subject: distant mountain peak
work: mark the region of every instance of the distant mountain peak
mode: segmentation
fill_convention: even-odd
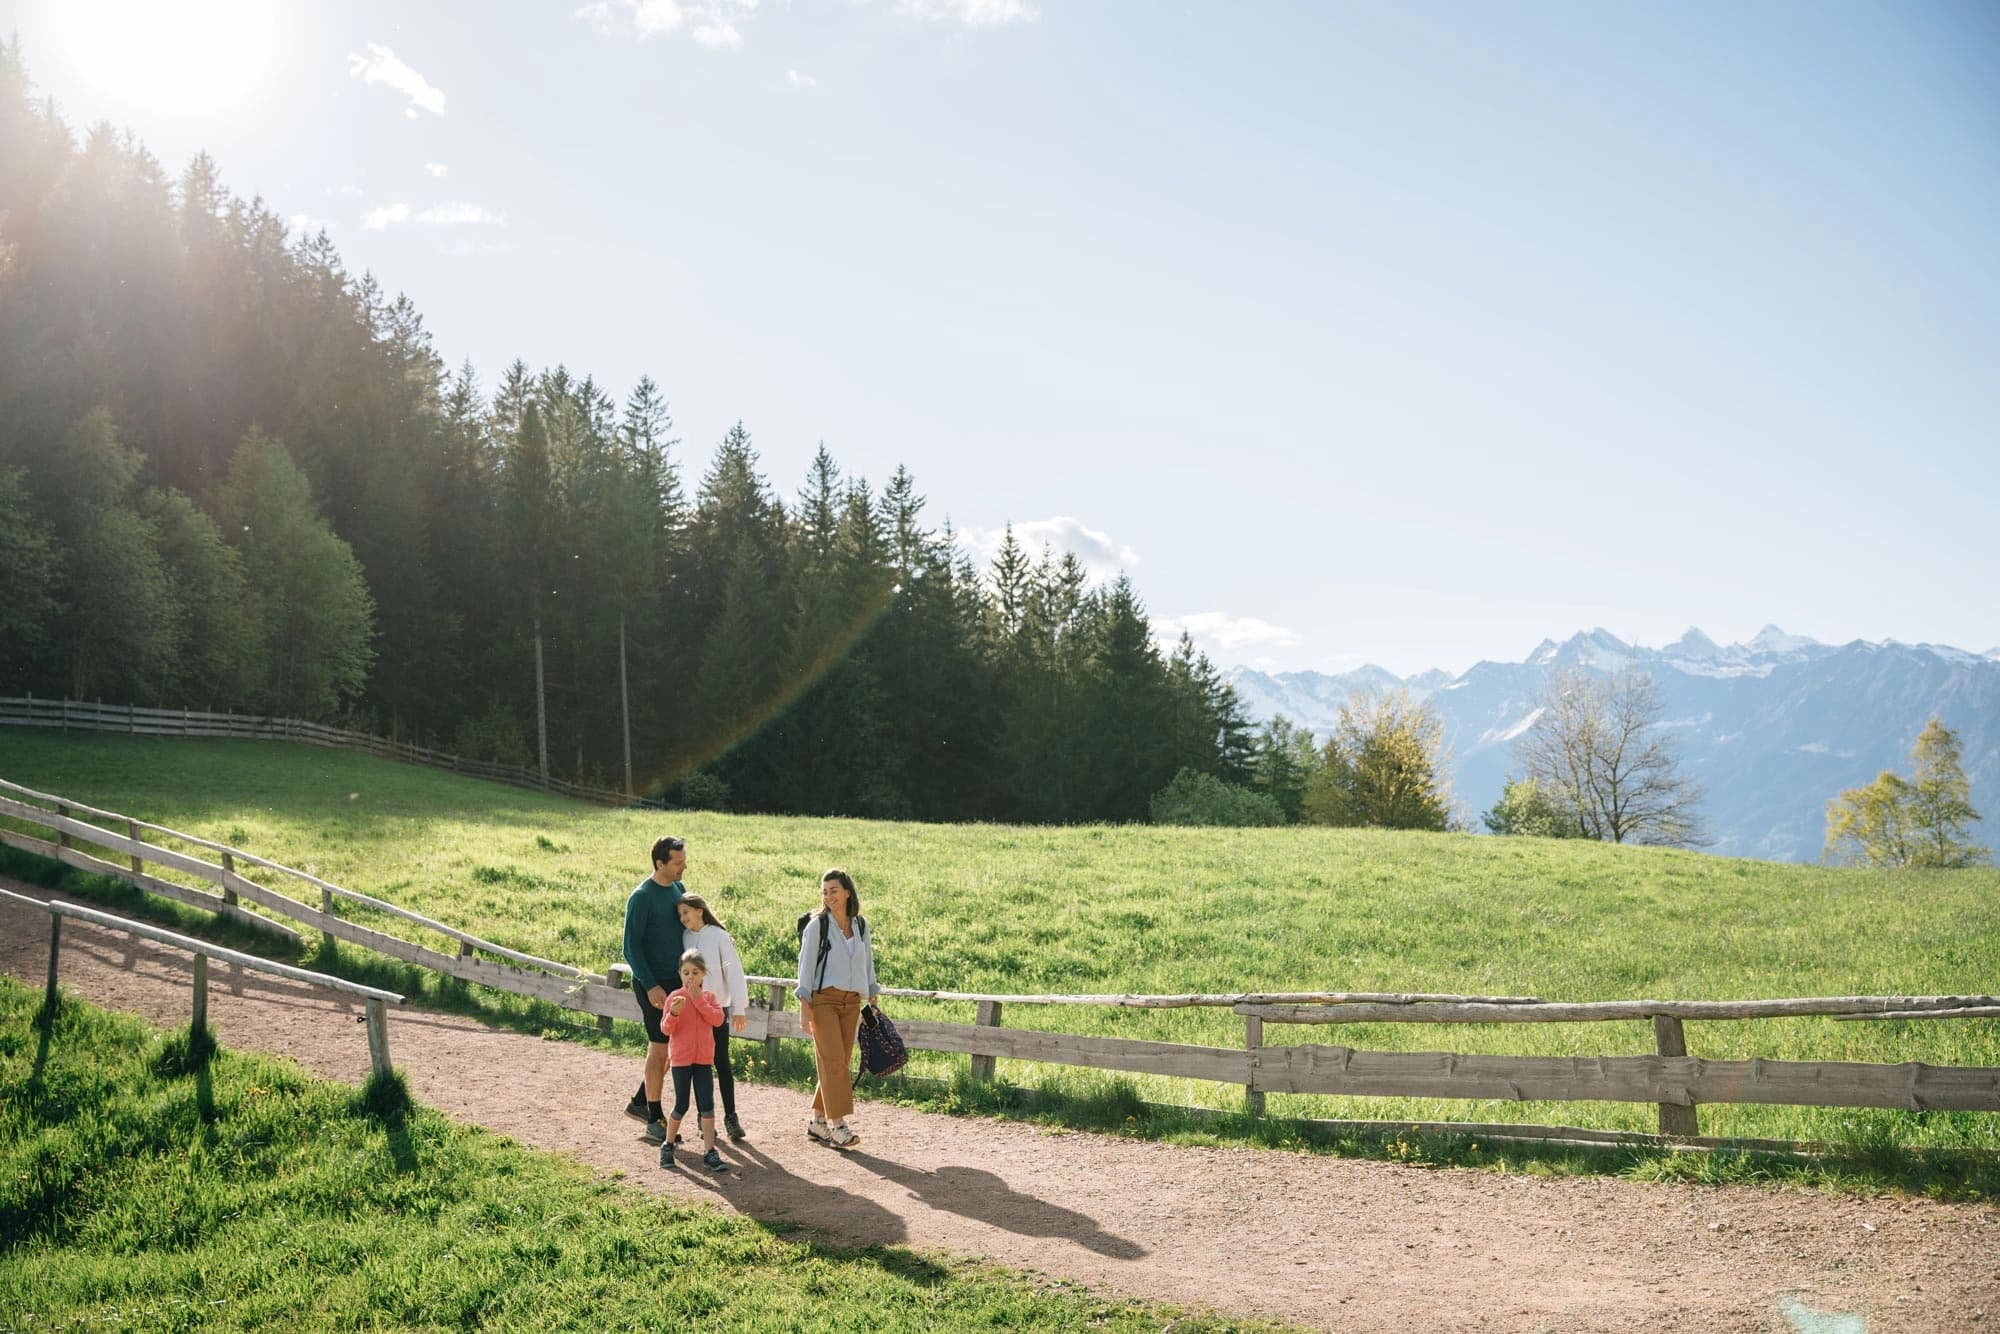
[[[1678,640],[1667,646],[1664,652],[1677,657],[1696,659],[1707,659],[1721,656],[1722,650],[1716,642],[1697,627],[1690,626]]]
[[[1748,647],[1760,652],[1779,653],[1817,646],[1817,642],[1810,637],[1789,634],[1773,623],[1765,626],[1748,642]]]
[[[1524,660],[1525,665],[1544,665],[1553,659],[1559,647],[1553,639],[1544,638]]]

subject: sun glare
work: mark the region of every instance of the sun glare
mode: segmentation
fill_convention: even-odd
[[[163,118],[196,122],[213,120],[249,110],[273,81],[287,30],[289,6],[280,0],[58,0],[44,7],[42,19],[51,48],[45,57],[59,63],[78,87],[89,94],[94,110],[119,123],[158,125]]]

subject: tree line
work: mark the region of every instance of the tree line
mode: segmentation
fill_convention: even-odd
[[[1075,556],[1028,550],[1009,531],[990,570],[980,571],[902,467],[880,486],[846,474],[824,445],[789,501],[769,484],[748,428],[730,429],[698,478],[686,478],[666,393],[647,377],[619,399],[590,376],[513,362],[488,389],[469,364],[447,370],[412,303],[346,271],[325,232],[297,238],[261,200],[233,196],[206,155],[171,179],[139,143],[102,125],[79,137],[32,91],[17,41],[0,46],[0,666],[6,688],[170,706],[238,708],[331,721],[586,781],[738,809],[937,819],[1135,820],[1181,770],[1247,784],[1254,741],[1234,692],[1187,638],[1163,650],[1129,579],[1094,585]]]

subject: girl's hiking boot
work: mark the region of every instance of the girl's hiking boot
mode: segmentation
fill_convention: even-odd
[[[726,1164],[716,1149],[710,1148],[704,1154],[702,1160],[704,1167],[714,1172],[720,1172],[725,1170]]]
[[[732,1141],[739,1141],[747,1138],[747,1133],[735,1113],[727,1113],[724,1118],[724,1128],[727,1135]]]

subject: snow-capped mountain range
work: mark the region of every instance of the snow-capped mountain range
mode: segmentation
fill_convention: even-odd
[[[1521,662],[1482,661],[1458,676],[1436,669],[1403,679],[1375,665],[1336,675],[1311,672],[1267,674],[1243,667],[1228,672],[1251,718],[1259,722],[1280,714],[1326,737],[1343,701],[1355,690],[1404,688],[1433,701],[1444,721],[1457,803],[1472,818],[1494,803],[1513,764],[1513,741],[1532,725],[1538,692],[1549,671],[1566,667],[1604,674],[1640,669],[1653,674],[1665,702],[1663,725],[1676,731],[1685,770],[1704,786],[1703,811],[1719,853],[1797,861],[1817,860],[1823,843],[1825,803],[1841,790],[1868,782],[1884,768],[1908,773],[1910,745],[1933,713],[1958,733],[1975,806],[1988,816],[1979,841],[2000,842],[2000,646],[1980,654],[1944,645],[1857,641],[1834,647],[1770,625],[1744,644],[1720,645],[1696,628],[1661,649],[1629,644],[1601,628],[1542,643]]]

